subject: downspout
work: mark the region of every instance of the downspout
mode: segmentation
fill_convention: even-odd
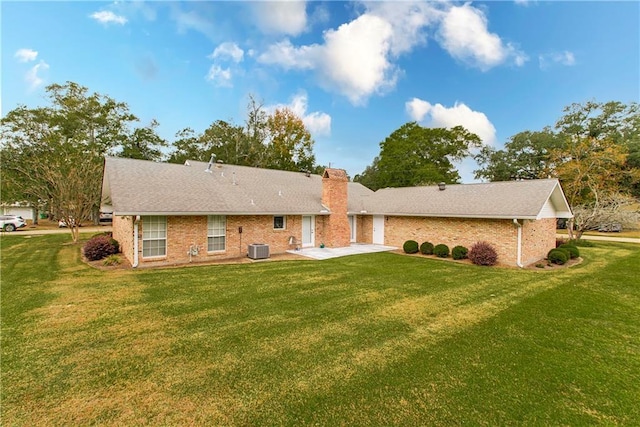
[[[132,268],[136,268],[138,266],[139,260],[139,252],[138,254],[139,246],[138,241],[139,229],[138,225],[140,220],[140,216],[136,214],[134,221],[134,260],[132,266]]]
[[[513,221],[517,228],[517,259],[516,263],[519,268],[523,268],[524,266],[521,261],[522,255],[522,224],[518,223],[518,219],[514,218]]]

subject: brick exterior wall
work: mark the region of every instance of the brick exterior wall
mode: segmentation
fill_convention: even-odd
[[[302,242],[302,216],[288,215],[286,219],[286,227],[282,230],[273,229],[273,216],[226,216],[226,250],[217,252],[207,252],[207,216],[167,216],[167,246],[166,257],[143,258],[142,253],[142,240],[144,225],[141,220],[139,224],[139,239],[138,244],[140,264],[176,264],[242,257],[247,255],[249,244],[256,243],[269,244],[271,254],[283,253],[287,250],[296,248]],[[113,222],[113,236],[120,244],[124,256],[132,263],[134,255],[133,240],[133,217],[128,216],[120,217],[115,216]],[[317,231],[322,235],[322,217],[316,215],[316,245],[319,245]],[[189,256],[189,248],[195,244],[198,248],[198,255]],[[293,236],[294,244],[288,244]],[[242,234],[238,231],[242,226]]]
[[[359,243],[371,244],[373,241],[373,217],[370,215],[356,215],[356,222],[357,223],[356,230],[356,242]]]
[[[207,252],[207,216],[167,216],[167,256],[158,258],[142,258],[143,222],[139,222],[139,263],[144,264],[176,264],[242,257],[247,256],[247,246],[252,243],[264,243],[269,245],[271,254],[283,253],[300,245],[302,240],[302,216],[288,215],[286,219],[286,228],[282,230],[273,230],[273,216],[226,216],[226,250],[219,252]],[[385,216],[385,244],[401,248],[405,240],[429,241],[434,244],[443,243],[452,248],[458,244],[469,248],[477,241],[487,241],[497,249],[500,264],[515,266],[517,258],[517,227],[509,220],[496,220]],[[534,221],[522,220],[522,264],[528,265],[545,258],[547,252],[555,246],[555,218]],[[113,216],[113,236],[119,243],[123,255],[131,264],[134,260],[133,233],[133,216]],[[358,243],[372,243],[373,218],[369,215],[356,215],[356,234]],[[317,215],[315,219],[315,247],[328,242],[329,227],[332,223],[330,216]],[[188,249],[193,244],[198,245],[198,254],[189,258]],[[289,244],[291,236],[295,243]],[[239,233],[240,226],[243,232]]]
[[[529,265],[545,258],[548,252],[555,247],[556,218],[547,218],[535,221],[524,220],[522,235],[522,264]]]
[[[119,242],[120,250],[124,257],[133,265],[134,249],[134,235],[133,231],[134,227],[134,218],[131,216],[113,216],[112,223],[112,237]]]
[[[415,240],[420,244],[426,241],[436,244],[444,243],[451,249],[458,244],[469,248],[478,241],[486,241],[493,245],[498,254],[498,263],[509,265],[516,265],[517,257],[517,229],[511,220],[486,219],[445,218],[413,217],[385,216],[385,244],[401,248],[405,240]]]
[[[324,222],[323,237],[324,242],[327,247],[345,247],[350,245],[350,228],[347,215],[348,209],[348,179],[345,171],[340,169],[328,169],[324,172],[322,180],[322,203],[332,212]]]

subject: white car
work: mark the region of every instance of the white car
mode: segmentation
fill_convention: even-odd
[[[68,226],[66,222],[66,221],[61,219],[60,221],[59,219],[58,226],[60,228],[65,228]],[[70,219],[72,227],[73,226],[75,226],[75,219],[73,218]],[[79,223],[78,226],[80,227],[83,225]]]
[[[11,232],[26,226],[26,222],[21,216],[11,215],[0,215],[0,229],[7,232]]]

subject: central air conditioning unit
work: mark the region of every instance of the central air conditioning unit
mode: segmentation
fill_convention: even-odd
[[[256,243],[248,245],[248,257],[252,259],[264,259],[269,258],[269,246],[266,244],[259,244]]]

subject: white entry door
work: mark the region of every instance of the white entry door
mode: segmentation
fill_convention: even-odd
[[[315,216],[302,216],[302,247],[315,247],[315,242],[314,238],[315,230],[314,224],[315,222]]]
[[[373,244],[379,244],[384,245],[384,215],[373,215]]]
[[[356,217],[353,215],[348,215],[350,230],[350,242],[356,242]]]

